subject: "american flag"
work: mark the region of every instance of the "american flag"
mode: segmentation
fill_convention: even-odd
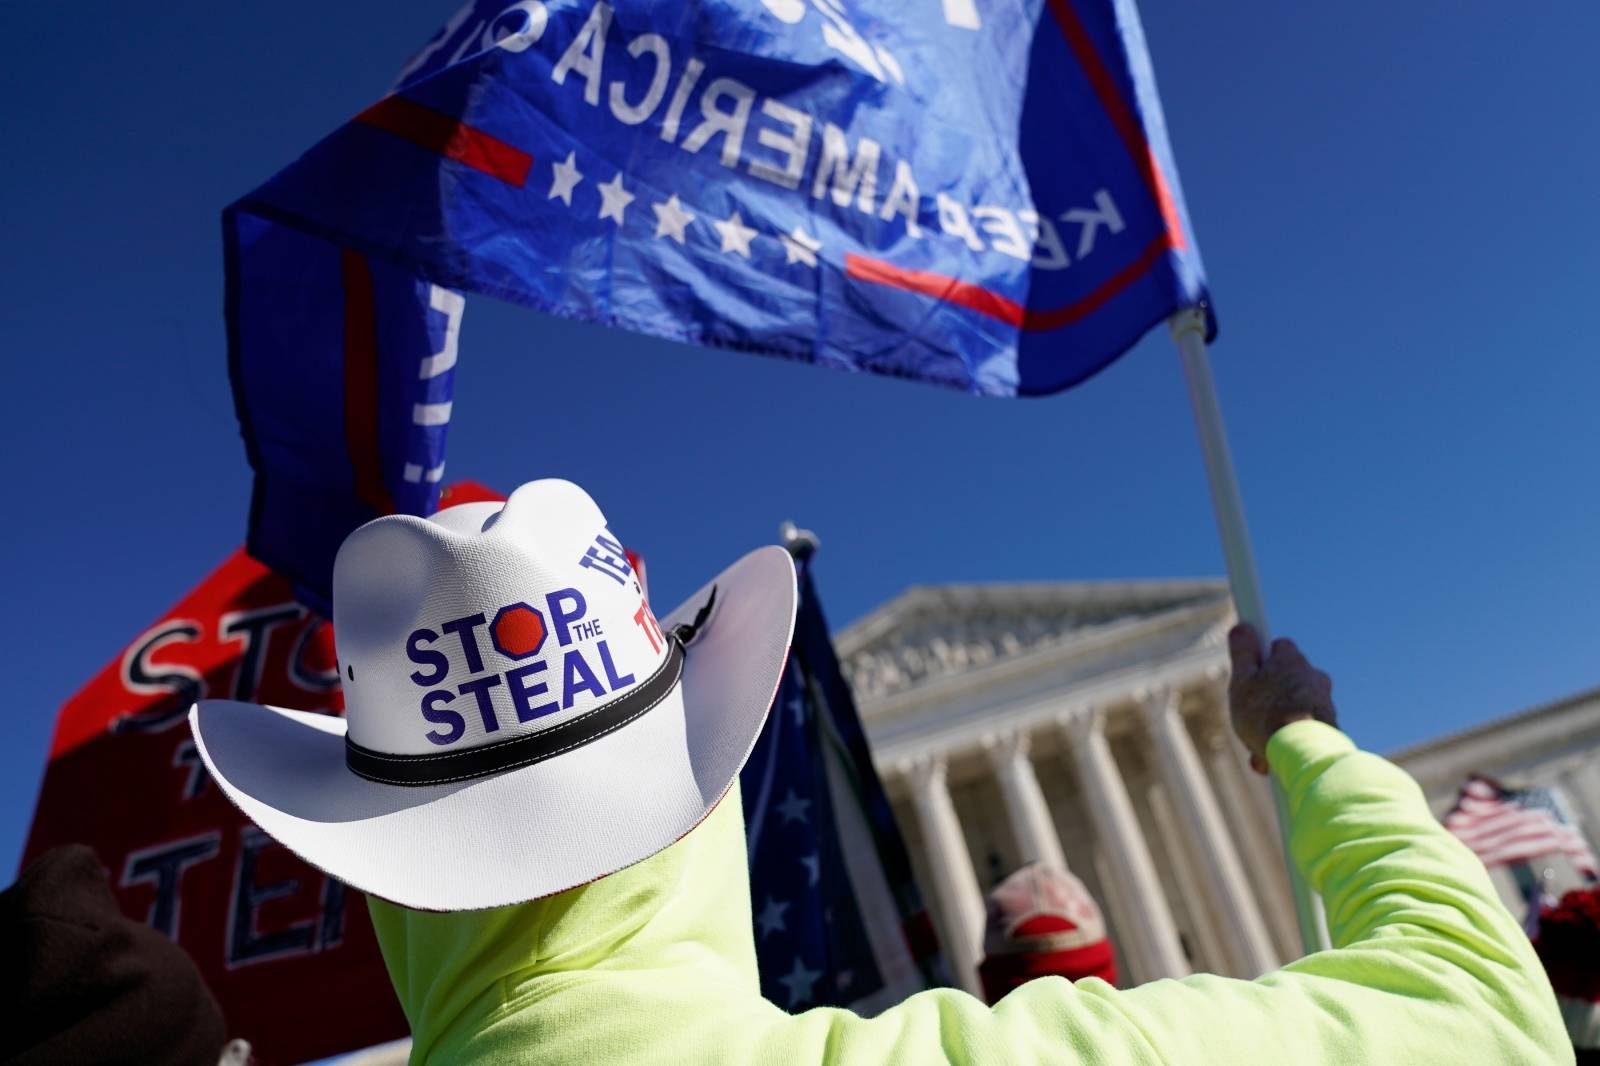
[[[793,648],[774,706],[741,777],[750,865],[751,898],[762,993],[793,1013],[815,1006],[842,1006],[869,1016],[918,991],[948,981],[926,911],[912,876],[909,857],[873,764],[851,694],[840,671],[805,559],[797,560],[800,596]]]
[[[1567,814],[1557,794],[1549,788],[1508,789],[1488,777],[1474,775],[1464,784],[1453,808],[1445,816],[1442,823],[1490,867],[1526,861],[1553,854],[1565,854],[1579,872],[1592,879],[1600,875],[1600,865],[1593,850]]]

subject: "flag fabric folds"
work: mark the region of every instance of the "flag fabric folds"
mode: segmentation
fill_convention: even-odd
[[[792,652],[771,713],[741,777],[750,866],[751,896],[762,993],[791,1012],[819,1005],[843,1006],[869,1015],[931,985],[948,983],[930,922],[913,879],[908,854],[875,771],[851,694],[840,671],[806,560],[798,561],[800,598]]]
[[[251,554],[291,580],[300,599],[327,615],[333,559],[346,534],[366,521],[387,513],[430,514],[438,505],[463,299],[459,294],[424,281],[408,270],[248,213],[230,211],[225,219],[228,338],[236,409],[255,478],[247,543]]]
[[[1592,848],[1568,815],[1556,791],[1546,788],[1508,789],[1488,777],[1474,776],[1464,784],[1453,807],[1445,816],[1442,823],[1490,867],[1525,862],[1554,854],[1566,855],[1576,870],[1592,880],[1600,875],[1600,864]]]
[[[1071,386],[1104,366],[1175,309],[1207,304],[1204,274],[1181,194],[1139,19],[1132,0],[947,0],[915,14],[882,0],[711,0],[688,5],[593,0],[477,0],[463,8],[407,66],[396,88],[224,213],[231,361],[241,425],[257,482],[249,544],[256,555],[321,595],[333,549],[350,526],[388,509],[427,514],[442,474],[463,293],[483,293],[558,314],[673,339],[915,379],[988,395],[1044,394]]]

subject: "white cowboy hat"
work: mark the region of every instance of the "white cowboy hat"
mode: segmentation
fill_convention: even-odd
[[[474,503],[448,508],[427,519],[401,515],[378,518],[349,535],[334,565],[333,616],[346,709],[344,718],[225,700],[201,701],[189,720],[204,764],[230,800],[265,831],[314,866],[364,891],[418,910],[468,910],[522,902],[575,887],[643,860],[690,832],[727,792],[757,739],[783,670],[795,618],[796,588],[791,558],[781,547],[760,548],[735,562],[658,625],[600,509],[581,488],[561,480],[542,480],[519,487],[504,504]]]

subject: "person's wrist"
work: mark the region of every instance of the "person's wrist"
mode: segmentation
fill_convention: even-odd
[[[1297,722],[1318,720],[1316,715],[1308,710],[1279,713],[1273,716],[1260,736],[1259,743],[1250,745],[1250,764],[1256,772],[1264,775],[1269,772],[1268,766],[1267,751],[1274,736],[1284,728]]]
[[[1310,719],[1289,723],[1275,733],[1267,748],[1267,763],[1273,776],[1286,782],[1299,768],[1328,757],[1354,749],[1354,743],[1337,725],[1317,716]]]
[[[1302,710],[1283,713],[1276,716],[1269,728],[1263,747],[1264,753],[1266,743],[1270,743],[1272,736],[1282,729],[1295,722],[1310,720],[1317,720],[1317,716],[1310,710]]]

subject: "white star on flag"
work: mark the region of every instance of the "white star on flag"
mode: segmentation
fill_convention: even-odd
[[[800,857],[799,861],[807,868],[809,878],[808,887],[814,887],[818,883],[820,870],[818,855],[813,854]]]
[[[575,152],[570,152],[565,160],[552,164],[553,179],[546,199],[560,199],[570,207],[572,203],[572,190],[582,181],[582,174],[575,165]]]
[[[598,188],[601,194],[602,202],[598,215],[599,219],[612,218],[617,226],[624,224],[624,214],[626,207],[636,198],[633,194],[625,191],[620,172],[609,182],[600,184]]]
[[[735,210],[726,220],[713,223],[713,227],[718,231],[721,237],[721,253],[735,253],[749,259],[751,255],[750,242],[758,231],[745,225],[739,212]]]
[[[807,818],[807,811],[812,801],[799,797],[792,788],[787,791],[784,801],[778,805],[777,810],[782,816],[785,824],[792,821],[806,822]]]
[[[670,237],[681,244],[685,244],[685,228],[696,216],[682,207],[674,193],[667,202],[654,204],[653,208],[658,220],[654,236],[658,238],[665,236]]]
[[[820,971],[813,971],[806,968],[802,959],[797,956],[794,967],[788,975],[778,979],[778,983],[784,985],[789,994],[788,1007],[792,1008],[811,1000],[813,987],[821,975]]]
[[[797,226],[789,233],[780,235],[780,239],[784,245],[787,263],[800,263],[813,267],[818,266],[817,253],[822,247],[820,239],[810,236],[801,226]]]
[[[765,906],[756,919],[762,938],[775,931],[780,932],[787,931],[783,915],[790,906],[790,902],[779,902],[769,896]]]

